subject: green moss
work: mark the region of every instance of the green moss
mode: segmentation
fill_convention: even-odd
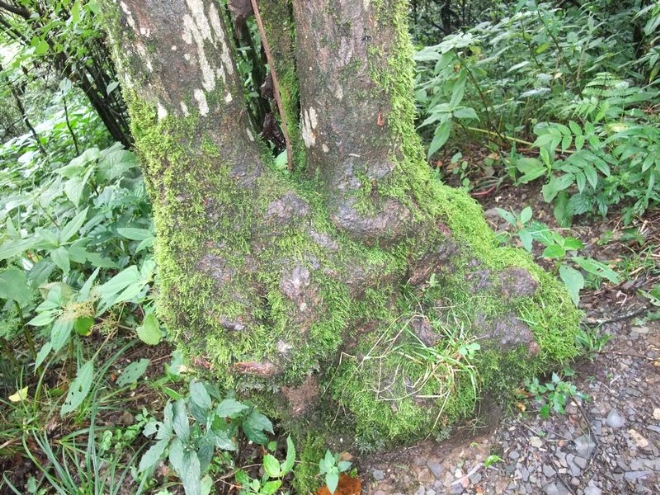
[[[305,436],[301,437],[302,439],[298,444],[303,446],[300,450],[299,462],[296,466],[295,471],[295,476],[293,480],[294,493],[307,494],[316,492],[323,484],[319,475],[319,462],[325,454],[326,446],[324,439],[316,434],[309,433]]]

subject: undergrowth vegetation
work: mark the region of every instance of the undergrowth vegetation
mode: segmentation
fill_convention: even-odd
[[[269,495],[296,488],[309,489],[311,482],[292,479],[295,473],[311,472],[312,484],[334,487],[351,463],[314,440],[315,452],[300,452],[255,405],[193,373],[167,345],[167,330],[159,323],[154,304],[157,282],[152,248],[154,239],[151,209],[136,156],[113,138],[85,95],[60,72],[55,76],[42,66],[55,27],[41,26],[28,45],[18,49],[11,37],[0,36],[0,100],[20,103],[0,107],[2,127],[0,154],[0,352],[0,493],[69,494],[169,493],[182,483],[187,494],[230,493]],[[429,158],[462,154],[468,186],[474,168],[499,167],[494,178],[521,184],[542,180],[544,200],[553,203],[557,221],[566,226],[579,214],[607,214],[615,207],[621,208],[627,223],[660,202],[660,124],[658,96],[660,2],[629,2],[620,10],[603,1],[585,2],[580,9],[528,2],[498,6],[478,17],[483,2],[476,2],[462,22],[480,22],[418,51],[417,97],[421,135],[429,141]],[[389,351],[408,366],[426,370],[422,379],[403,392],[431,394],[462,387],[461,401],[452,404],[446,391],[446,407],[456,418],[472,410],[481,385],[472,363],[484,354],[481,347],[448,318],[441,326],[442,349],[427,345],[410,329],[417,316],[411,314],[396,335],[382,335],[355,369],[372,367],[377,380],[381,355]],[[582,242],[533,220],[531,207],[518,213],[500,211],[514,231],[501,242],[517,239],[530,253],[539,245],[553,272],[565,282],[577,306],[581,289],[593,279],[618,283],[621,277],[606,264],[580,254]],[[530,376],[527,386],[534,398],[548,397],[542,412],[562,412],[567,399],[580,393],[556,374],[547,385]],[[81,19],[92,17],[96,2],[61,2]],[[486,142],[487,163],[480,163],[472,150]],[[660,292],[657,286],[646,294],[652,305],[660,306]],[[385,401],[396,399],[386,383],[377,383]],[[400,335],[415,344],[405,353],[397,345]],[[117,89],[117,82],[104,78],[107,98]],[[629,25],[639,25],[643,38],[634,41]],[[70,37],[77,34],[74,21],[62,24]],[[440,290],[432,276],[428,283],[428,295]],[[443,411],[429,411],[437,422],[444,421]]]
[[[419,69],[416,94],[420,115],[420,129],[430,142],[427,154],[432,158],[439,150],[460,149],[465,157],[474,143],[487,141],[491,154],[489,166],[495,161],[501,176],[507,176],[518,184],[543,181],[543,199],[554,204],[555,218],[566,227],[576,215],[595,213],[605,216],[612,207],[620,206],[626,224],[660,201],[660,118],[658,114],[658,93],[660,4],[652,1],[642,9],[642,2],[623,2],[618,7],[602,1],[581,2],[581,6],[560,8],[551,3],[539,3],[531,1],[508,7],[499,4],[483,17],[489,18],[469,29],[449,35],[439,44],[422,48],[415,54]]]

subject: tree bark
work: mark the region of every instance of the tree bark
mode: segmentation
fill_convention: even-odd
[[[208,0],[123,0],[119,5],[105,2],[114,52],[131,116],[134,136],[154,206],[159,274],[159,315],[196,364],[212,368],[226,385],[258,390],[281,399],[279,415],[304,415],[318,402],[322,390],[348,413],[359,437],[375,446],[423,436],[471,412],[480,391],[573,356],[579,315],[560,286],[520,251],[498,247],[477,206],[466,194],[445,187],[431,176],[414,129],[412,53],[406,29],[406,2],[399,0],[259,2],[276,63],[295,153],[295,173],[289,176],[277,170],[248,119],[235,53],[216,2]],[[509,365],[507,379],[497,370]]]

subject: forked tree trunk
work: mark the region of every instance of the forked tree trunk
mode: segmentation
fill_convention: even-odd
[[[156,256],[159,269],[159,315],[196,364],[210,366],[225,384],[279,392],[281,414],[304,414],[322,395],[333,399],[354,419],[359,437],[376,444],[422,436],[472,410],[480,388],[498,385],[574,355],[579,314],[558,284],[517,250],[498,247],[477,206],[467,195],[440,184],[430,174],[414,129],[411,48],[406,30],[406,2],[399,0],[259,0],[273,54],[295,152],[294,174],[286,175],[274,168],[269,153],[248,121],[243,88],[223,16],[212,0],[127,0],[106,4],[116,58],[132,120],[133,131],[153,203],[157,235]]]

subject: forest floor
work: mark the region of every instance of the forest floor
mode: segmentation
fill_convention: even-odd
[[[519,403],[520,410],[504,412],[492,401],[484,402],[476,419],[457,428],[449,440],[438,442],[430,440],[405,450],[359,459],[360,472],[366,493],[377,495],[404,494],[429,495],[454,494],[536,494],[554,495],[647,494],[660,493],[660,321],[651,319],[647,300],[638,296],[640,290],[649,290],[658,280],[660,261],[660,212],[655,212],[645,221],[637,224],[635,232],[643,234],[629,239],[630,233],[615,220],[599,223],[592,220],[569,231],[584,242],[586,255],[605,262],[618,261],[626,270],[624,281],[617,286],[583,291],[580,304],[586,314],[585,324],[609,341],[591,356],[571,364],[574,376],[561,378],[573,384],[585,398],[575,397],[568,400],[564,414],[553,413],[545,420],[539,413],[540,403],[530,399]],[[494,207],[520,211],[528,204],[534,208],[534,218],[556,228],[551,211],[535,188],[509,188],[481,198],[488,220],[497,231],[508,228]],[[630,265],[621,262],[633,259]]]

